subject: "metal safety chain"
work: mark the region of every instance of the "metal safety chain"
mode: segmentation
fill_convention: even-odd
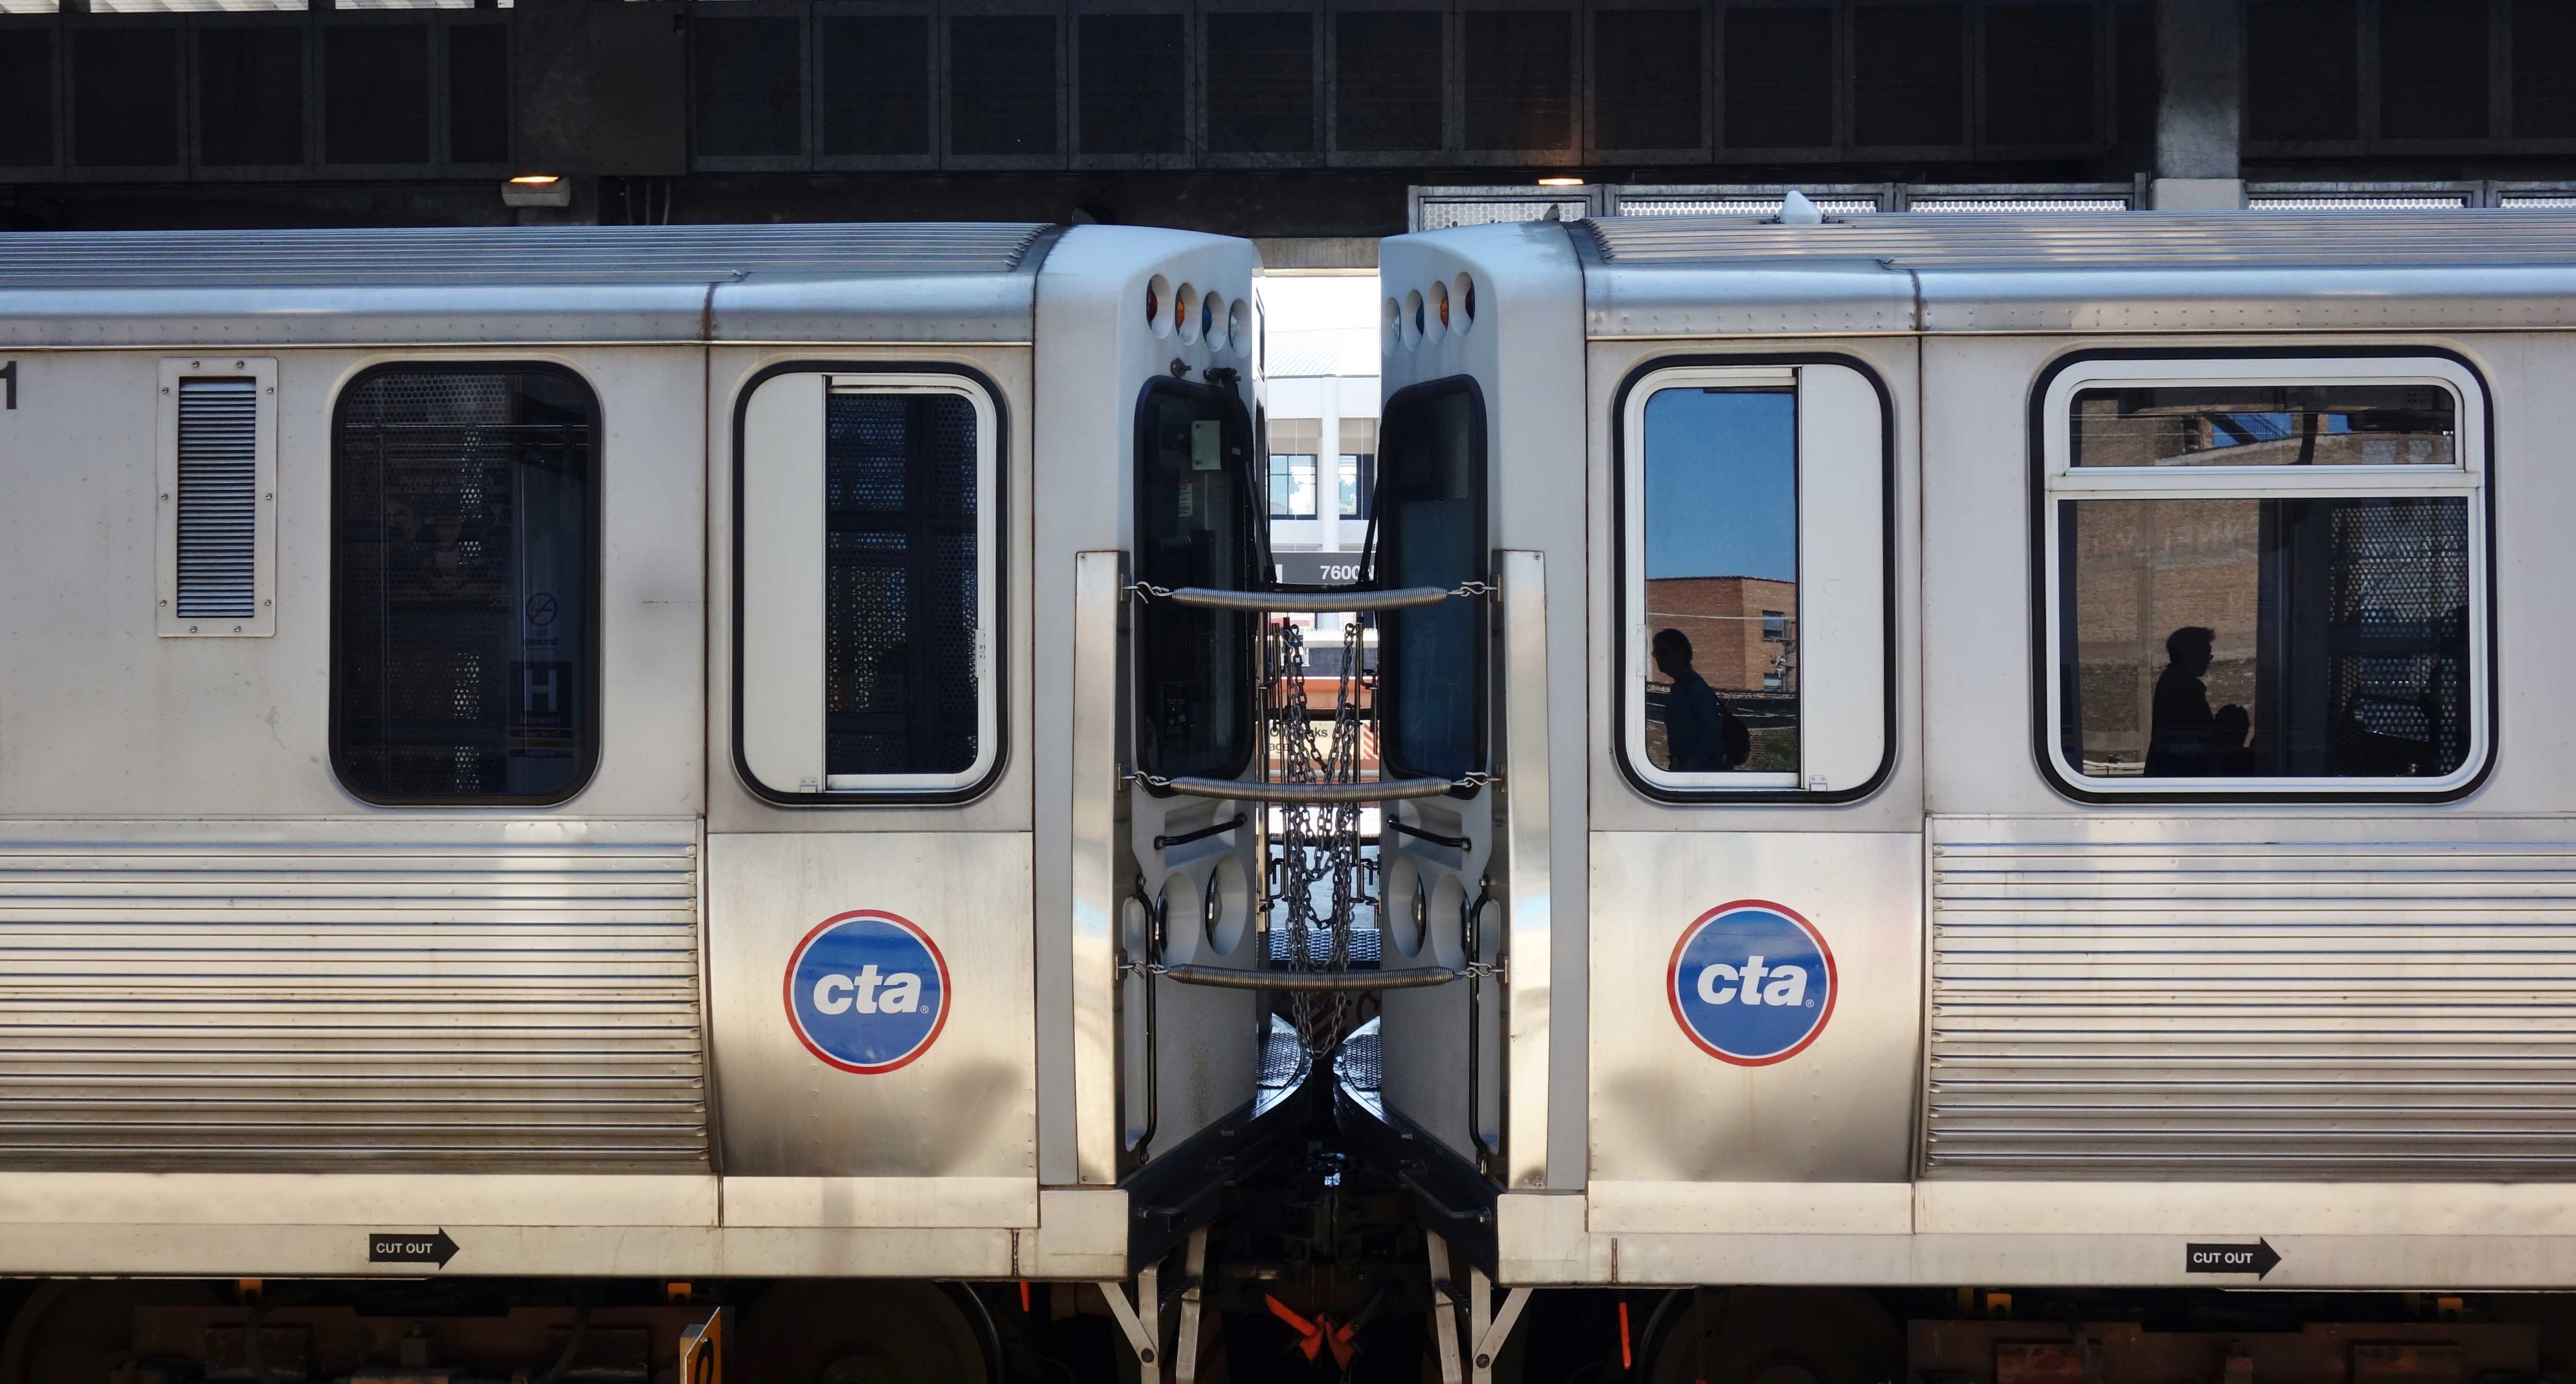
[[[1282,806],[1280,844],[1288,970],[1342,972],[1349,968],[1352,923],[1361,863],[1358,801]],[[1267,698],[1278,734],[1279,778],[1288,784],[1351,784],[1359,782],[1363,732],[1361,692],[1374,692],[1373,679],[1361,669],[1364,621],[1354,619],[1344,624],[1337,698],[1328,736],[1318,739],[1306,699],[1307,659],[1303,631],[1287,621],[1276,622],[1276,657]],[[1349,1030],[1357,1001],[1353,993],[1291,991],[1292,1018],[1306,1052],[1319,1058],[1332,1052]],[[1317,917],[1316,896],[1320,889],[1330,901],[1324,916]],[[1322,958],[1316,957],[1314,933],[1320,928],[1326,935]]]

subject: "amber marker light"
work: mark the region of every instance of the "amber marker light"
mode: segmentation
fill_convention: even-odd
[[[1575,187],[1584,185],[1584,179],[1577,177],[1545,177],[1537,180],[1537,185],[1544,187]]]

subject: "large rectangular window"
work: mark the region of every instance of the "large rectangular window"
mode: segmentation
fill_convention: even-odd
[[[2485,613],[2482,402],[2476,378],[2453,360],[2431,359],[2078,362],[2049,387],[2046,471],[2055,774],[2085,792],[2442,791],[2467,783],[2484,759]]]
[[[1268,421],[1268,517],[1275,519],[1311,519],[1319,517],[1317,488],[1321,430],[1320,419],[1274,419]]]
[[[364,373],[341,395],[334,430],[332,720],[336,771],[349,790],[373,802],[554,802],[569,797],[589,778],[597,753],[596,605],[598,401],[570,372],[531,365],[386,366]]]
[[[1631,384],[1622,407],[1621,755],[1633,778],[1659,796],[1802,792],[1839,796],[1863,790],[1881,773],[1887,757],[1886,454],[1881,403],[1873,383],[1849,365],[1821,363],[1685,366],[1649,370]]]
[[[1343,518],[1366,518],[1369,512],[1368,504],[1375,482],[1378,421],[1374,418],[1356,419],[1344,418],[1340,425],[1341,452],[1338,458],[1337,515]]]
[[[998,618],[998,442],[995,405],[987,392],[962,377],[789,370],[766,377],[746,397],[740,432],[737,616],[740,632],[739,727],[743,770],[755,787],[774,797],[832,801],[835,794],[972,795],[1000,761],[994,641]]]

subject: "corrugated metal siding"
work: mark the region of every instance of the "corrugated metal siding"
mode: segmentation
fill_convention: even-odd
[[[2517,210],[2450,210],[2371,213],[2143,213],[1876,215],[1820,226],[1783,226],[1748,217],[1611,217],[1580,222],[1577,241],[1611,263],[1667,261],[1886,259],[1905,267],[2069,268],[2148,269],[2166,267],[2563,265],[2576,257],[2576,216]]]
[[[0,1167],[19,1168],[686,1170],[707,1165],[707,1118],[699,1010],[694,823],[479,824],[278,823],[238,840],[164,824],[86,824],[72,829],[0,824]]]
[[[1933,943],[1926,1165],[1932,1175],[2197,1179],[2426,1177],[2552,1179],[2576,1176],[2576,842],[2351,840],[2296,844],[2234,840],[2036,842],[1968,829],[1933,843]]]
[[[389,285],[429,283],[632,283],[725,281],[751,275],[957,274],[1014,272],[1046,226],[1038,223],[879,223],[835,225],[751,226],[414,228],[348,230],[28,233],[0,236],[0,290],[95,286],[197,286],[266,283]]]

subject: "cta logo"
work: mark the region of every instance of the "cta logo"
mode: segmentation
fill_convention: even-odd
[[[1783,906],[1758,900],[1740,900],[1709,911],[1684,932],[1672,955],[1666,987],[1676,1021],[1698,1047],[1721,1060],[1748,1067],[1776,1063],[1801,1051],[1821,1033],[1832,1012],[1838,984],[1833,957],[1821,934],[1804,918]]]
[[[950,978],[942,955],[923,929],[889,912],[862,910],[836,915],[812,929],[790,954],[783,995],[791,1025],[803,1045],[819,1059],[842,1070],[865,1075],[893,1071],[915,1060],[935,1042],[947,1018]]]

